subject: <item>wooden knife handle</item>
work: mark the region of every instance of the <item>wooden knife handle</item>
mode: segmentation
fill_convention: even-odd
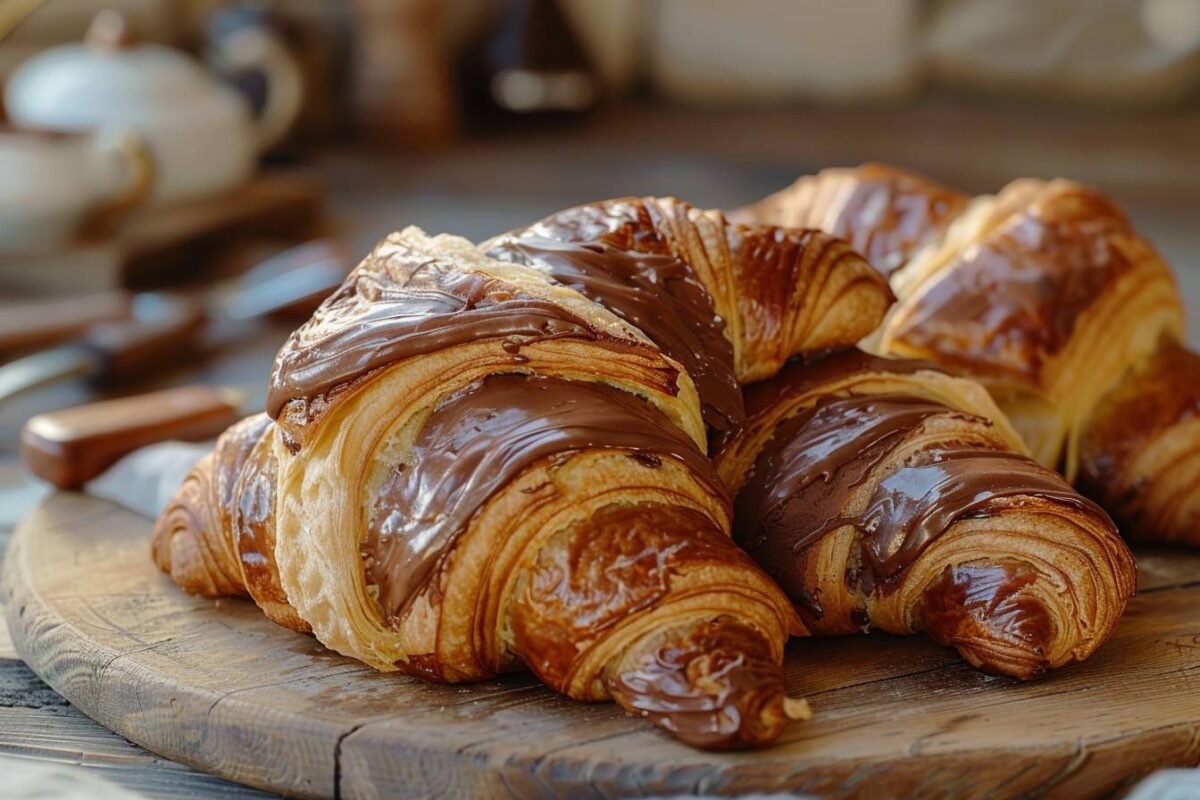
[[[131,312],[131,294],[120,290],[70,298],[5,305],[0,311],[0,354],[50,346],[79,336],[98,323],[127,319]]]
[[[126,320],[103,323],[93,326],[83,340],[84,346],[97,353],[102,360],[99,378],[103,381],[118,381],[140,376],[161,367],[164,360],[186,353],[195,345],[208,319],[203,305],[198,299],[174,298],[157,298],[155,307]]]
[[[73,489],[96,477],[123,456],[142,447],[171,439],[197,441],[215,437],[239,418],[237,394],[228,390],[201,386],[189,386],[108,401],[99,402],[34,416],[27,421],[21,432],[22,456],[27,467],[37,476],[60,488]]]

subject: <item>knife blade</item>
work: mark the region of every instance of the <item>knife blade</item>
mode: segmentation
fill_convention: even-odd
[[[197,296],[160,293],[140,293],[131,298],[129,318],[95,323],[76,341],[0,365],[0,403],[14,396],[60,380],[78,376],[109,383],[132,379],[160,365],[165,359],[189,354],[208,325],[247,320],[301,312],[307,313],[340,285],[349,268],[348,254],[340,245],[326,240],[317,240],[281,253],[250,270],[233,288],[218,288]],[[57,315],[63,316],[66,300],[55,306]]]
[[[88,494],[107,500],[136,513],[151,519],[157,518],[177,491],[192,467],[211,451],[214,441],[195,443],[172,440],[147,446],[126,454],[99,475],[83,485],[82,490]]]
[[[116,382],[136,376],[168,357],[185,354],[207,321],[203,304],[194,299],[147,294],[134,299],[134,315],[129,319],[98,323],[77,341],[12,361],[0,368],[0,403],[18,394],[67,378],[80,377]]]

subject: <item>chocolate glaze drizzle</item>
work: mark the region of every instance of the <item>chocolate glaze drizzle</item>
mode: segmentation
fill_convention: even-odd
[[[946,229],[953,218],[966,206],[968,198],[964,195],[907,172],[877,164],[865,164],[854,170],[854,184],[827,232],[845,240],[885,276],[889,276],[907,263],[918,249]]]
[[[670,254],[671,250],[658,230],[658,224],[664,218],[654,205],[636,197],[624,197],[599,202],[589,203],[560,211],[517,233],[521,237],[529,236],[560,242],[595,242],[602,241],[619,249],[644,253]],[[691,208],[688,204],[680,202],[675,205],[682,209]]]
[[[584,338],[621,348],[622,344],[552,302],[525,294],[512,283],[481,273],[464,271],[450,264],[412,255],[410,259],[392,255],[380,269],[358,269],[339,291],[326,300],[309,321],[292,335],[277,356],[268,386],[267,411],[275,419],[289,399],[315,397],[387,363],[486,338],[514,336],[514,348],[523,341],[567,337]]]
[[[669,634],[656,649],[644,655],[636,666],[606,678],[608,691],[621,706],[648,719],[690,745],[705,749],[728,750],[754,746],[773,739],[788,720],[783,672],[773,660],[766,639],[756,631],[726,615],[713,620],[697,623]]]
[[[880,479],[866,506],[856,513],[846,512],[849,497],[911,432],[934,415],[955,415],[988,426],[990,422],[958,412],[937,402],[905,395],[827,397],[777,426],[774,437],[757,457],[753,472],[736,500],[735,538],[800,605],[801,612],[820,614],[819,606],[804,607],[801,551],[838,527],[851,524],[861,531],[861,567],[856,579],[867,593],[886,586],[919,556],[926,547],[960,518],[989,515],[995,500],[1007,497],[1034,496],[1078,507],[1090,504],[1057,475],[1017,453],[949,442],[921,451]]]
[[[743,431],[761,424],[761,418],[774,412],[778,407],[794,398],[820,390],[845,378],[875,373],[890,374],[909,374],[926,371],[948,374],[946,369],[932,362],[918,359],[885,358],[868,353],[857,348],[849,348],[841,350],[820,352],[793,357],[772,379],[747,386],[744,391],[747,422],[738,428],[714,437],[711,442],[710,453],[717,454],[726,447]]]
[[[741,392],[735,373],[733,347],[724,334],[725,321],[716,314],[712,298],[688,264],[668,253],[646,253],[616,248],[604,242],[563,242],[535,237],[503,240],[487,251],[491,257],[543,269],[556,280],[605,307],[645,333],[667,355],[682,364],[695,383],[700,397],[704,421],[716,431],[726,431],[742,421],[744,414]]]
[[[1060,193],[1017,213],[977,247],[968,248],[956,262],[946,267],[894,332],[896,339],[947,362],[975,371],[1009,373],[1035,381],[1046,357],[1060,351],[1068,342],[1079,317],[1132,264],[1117,241],[1133,234],[1123,214],[1102,197],[1081,187]]]
[[[947,566],[942,575],[924,591],[920,613],[922,627],[939,643],[970,650],[979,643],[1004,642],[1018,647],[1024,654],[1024,678],[1036,677],[1048,668],[1046,652],[1053,639],[1054,622],[1049,612],[1039,599],[1023,591],[1038,580],[1037,572],[1020,562],[1002,561],[998,563]],[[986,654],[981,654],[984,668],[989,664]]]
[[[435,567],[477,510],[534,462],[580,450],[602,448],[626,450],[642,468],[657,469],[665,457],[681,461],[719,497],[726,493],[711,464],[691,440],[655,408],[640,398],[603,384],[518,375],[496,375],[472,384],[444,401],[433,412],[418,435],[410,462],[396,466],[376,491],[371,502],[366,540],[362,545],[368,582],[379,587],[379,602],[388,617],[399,615],[432,575]]]

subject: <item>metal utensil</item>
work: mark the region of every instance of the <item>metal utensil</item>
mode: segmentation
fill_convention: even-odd
[[[195,345],[209,322],[235,322],[310,309],[339,285],[349,268],[344,251],[337,245],[321,240],[301,246],[274,257],[253,269],[232,288],[220,288],[192,296],[163,293],[141,293],[131,297],[129,318],[100,322],[90,326],[81,337],[69,343],[10,362],[0,368],[0,402],[49,383],[80,376],[100,382],[117,382],[148,373],[170,358],[186,355]],[[45,307],[47,316],[62,316],[67,306],[59,306],[57,312]]]

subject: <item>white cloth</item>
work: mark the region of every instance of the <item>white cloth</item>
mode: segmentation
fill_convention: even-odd
[[[134,512],[150,518],[156,518],[174,494],[192,467],[213,448],[213,442],[193,443],[170,441],[145,447],[122,458],[101,475],[85,485],[84,490],[91,495],[108,500]]]
[[[97,777],[94,770],[88,770],[76,765],[51,764],[26,758],[0,756],[0,775],[4,776],[0,784],[0,800],[145,800],[143,795],[130,791]]]

